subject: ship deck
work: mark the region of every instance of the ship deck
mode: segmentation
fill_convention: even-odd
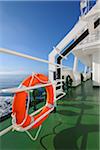
[[[99,104],[100,96],[100,92],[99,88],[93,88],[92,85],[92,81],[88,80],[77,87],[70,90],[69,94],[68,94],[60,100],[59,99],[56,113],[51,113],[47,120],[43,123],[41,131],[37,140],[33,141],[28,137],[26,133],[22,133],[15,131],[11,131],[1,137],[0,144],[1,150],[23,150],[21,149],[28,150],[75,150],[79,149],[90,150],[98,150],[99,148],[99,108],[100,102]],[[1,123],[1,129],[5,128],[6,127],[11,124],[11,118],[9,118]],[[34,129],[29,132],[34,136],[37,130],[38,129]]]

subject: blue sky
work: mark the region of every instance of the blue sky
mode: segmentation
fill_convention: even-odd
[[[0,47],[11,49],[20,52],[30,55],[45,59],[48,59],[48,55],[56,44],[60,42],[60,41],[72,28],[78,20],[80,13],[80,6],[79,1],[69,1],[71,2],[66,1],[54,2],[51,1],[37,2],[32,1],[28,2],[29,1],[23,2],[17,2],[11,1],[13,2],[0,2]],[[43,63],[39,63],[25,59],[14,56],[7,55],[3,54],[0,54],[0,72],[16,72],[14,73],[21,72],[29,72],[29,73],[33,71],[38,72],[47,73],[48,65]],[[73,55],[69,56],[69,60],[66,65],[72,66],[73,64]],[[79,65],[79,70],[81,70],[83,66],[84,65]]]

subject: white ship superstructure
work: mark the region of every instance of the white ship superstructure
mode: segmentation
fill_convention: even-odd
[[[48,72],[49,78],[50,79],[45,82],[40,82],[42,81],[38,78],[40,84],[33,86],[30,83],[28,86],[24,85],[21,84],[19,87],[3,89],[0,90],[1,93],[20,93],[24,91],[28,92],[28,102],[30,102],[29,94],[30,90],[39,89],[37,88],[51,86],[53,87],[52,94],[54,98],[54,103],[50,105],[47,101],[45,105],[46,107],[50,107],[50,111],[45,113],[41,115],[39,119],[43,119],[44,115],[48,115],[55,107],[56,109],[56,101],[60,99],[64,96],[66,95],[66,93],[63,88],[63,86],[66,81],[66,77],[68,77],[69,76],[72,80],[72,86],[75,87],[81,84],[81,74],[82,74],[83,78],[83,81],[87,81],[86,80],[91,78],[91,73],[92,75],[93,86],[100,86],[100,34],[100,0],[98,0],[94,6],[89,10],[89,1],[85,0],[84,4],[81,3],[81,16],[80,16],[78,21],[68,34],[56,45],[50,53],[48,57],[48,60],[40,59],[40,58],[24,54],[11,50],[3,48],[0,48],[0,53],[4,53],[20,57],[34,61],[37,61],[41,63],[45,63],[48,64]],[[25,129],[21,126],[16,126],[14,119],[15,115],[11,116],[13,117],[12,125],[6,129],[2,130],[0,134],[1,136],[5,134],[13,128],[15,130],[23,132],[24,131],[26,131],[31,128]],[[63,66],[63,60],[67,61],[67,58],[70,53],[73,53],[75,57],[74,58],[74,64],[72,69],[67,66]],[[78,72],[77,68],[79,59],[85,66],[84,73],[83,73]],[[33,116],[32,117],[37,114],[43,110],[44,106],[42,107],[36,111],[31,113],[30,116]],[[37,75],[34,71],[31,76],[31,78],[37,78]],[[7,105],[2,103],[2,107],[7,107],[5,106]],[[83,9],[85,6],[87,10],[83,11]],[[32,121],[29,126],[32,125]],[[39,122],[38,119],[35,121]],[[27,113],[28,111],[28,106],[27,108]]]
[[[83,80],[85,81],[91,77],[92,74],[93,86],[100,86],[100,74],[99,76],[100,70],[100,1],[97,1],[95,5],[89,11],[89,7],[87,13],[82,11],[83,7],[83,5],[81,9],[81,16],[80,16],[78,21],[69,33],[63,38],[61,42],[56,45],[53,50],[49,55],[49,61],[53,63],[57,62],[57,63],[62,65],[63,66],[63,61],[71,52],[73,53],[75,57],[74,60],[74,64],[72,70],[70,67],[70,69],[66,66],[58,68],[49,64],[49,78],[51,81],[61,79],[61,81],[64,75],[64,78],[69,74],[73,80],[73,86],[77,86],[77,85],[81,84],[81,76],[77,69],[78,61],[80,60],[85,66],[84,72],[82,74],[84,78]],[[62,92],[62,86],[59,86],[58,90],[58,93]]]

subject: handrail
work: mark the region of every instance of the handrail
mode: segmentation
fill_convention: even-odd
[[[9,54],[25,58],[32,60],[33,60],[49,64],[56,66],[60,68],[63,67],[67,67],[59,64],[53,63],[52,63],[47,60],[41,59],[37,57],[35,57],[21,53],[11,50],[2,48],[0,48],[0,52],[3,53]],[[64,80],[56,80],[55,82],[44,84],[40,85],[42,84],[38,85],[29,87],[24,87],[14,88],[2,89],[1,88],[0,93],[6,93],[4,92],[11,93],[20,92],[24,91],[28,91],[29,90],[38,88],[47,86],[52,85],[59,86],[55,84],[57,84],[57,82],[61,82]],[[5,129],[0,132],[0,136],[4,135],[5,134],[13,128],[13,126],[9,126],[9,127]],[[43,107],[39,109],[31,114],[30,115],[32,116],[36,114],[42,110],[44,106]],[[55,101],[57,100],[56,98]],[[60,85],[62,85],[61,83]]]
[[[45,63],[53,65],[54,66],[65,67],[67,67],[59,64],[58,64],[50,62],[47,60],[42,59],[37,57],[35,57],[25,54],[11,50],[3,48],[0,48],[0,53],[4,53],[13,55],[25,58],[32,60],[33,60]]]
[[[65,80],[58,80],[54,82],[50,82],[49,84],[49,82],[46,84],[39,84],[34,86],[26,87],[20,87],[12,88],[0,89],[0,93],[15,93],[25,91],[27,91],[39,88],[47,86],[54,85],[59,86],[55,84],[57,84],[57,82],[61,82]]]
[[[2,136],[8,132],[13,129],[13,125],[10,125],[10,126],[6,128],[1,131],[0,132],[0,136]],[[44,107],[45,106],[42,107],[34,112],[29,115],[32,116],[40,112]]]
[[[51,85],[53,83],[49,83],[45,84],[41,84],[33,86],[27,87],[20,87],[12,88],[2,89],[1,88],[0,93],[15,93],[25,91],[29,91],[30,90],[39,88]],[[55,84],[54,82],[53,84]]]

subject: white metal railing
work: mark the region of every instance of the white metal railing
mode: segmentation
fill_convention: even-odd
[[[17,93],[17,92],[22,92],[22,91],[29,91],[29,90],[37,89],[37,88],[46,87],[46,86],[55,85],[57,87],[57,86],[60,86],[60,84],[59,85],[56,85],[58,82],[61,82],[65,80],[57,80],[58,81],[52,82],[52,83],[47,83],[47,84],[39,84],[40,85],[30,86],[30,87],[18,87],[18,88],[16,87],[16,88],[7,88],[7,89],[2,89],[0,90],[0,93]],[[63,85],[61,84],[61,85]]]
[[[50,85],[54,85],[55,87],[55,88],[59,86],[62,86],[62,83],[58,85],[56,84],[59,82],[65,81],[62,79],[57,79],[56,81],[51,83],[52,82],[45,83],[47,84],[41,84],[33,86],[27,87],[10,88],[5,89],[1,89],[0,92],[1,93],[14,93],[18,92],[27,91],[34,89],[40,88],[41,87],[45,87]],[[51,64],[57,67],[62,68],[62,67],[65,68],[67,67],[59,64],[53,63],[52,63],[47,60],[42,59],[28,55],[24,54],[14,51],[8,49],[0,48],[0,52],[3,53],[4,53],[17,56],[25,58],[32,60],[33,60],[49,64]],[[13,129],[13,126],[12,125],[8,127],[0,132],[0,136],[1,136],[7,133],[8,132],[12,129]],[[33,116],[41,111],[44,107],[43,105],[43,107],[34,112],[29,115],[32,116]],[[62,95],[59,96],[61,97],[55,98],[55,102],[59,99],[63,97],[65,94],[63,91]],[[56,97],[55,95],[54,97]],[[43,117],[42,115],[41,117]]]
[[[52,83],[48,83],[46,84],[41,84],[33,86],[27,87],[21,87],[17,88],[16,86],[16,88],[12,88],[2,89],[1,88],[0,93],[15,93],[25,91],[27,91],[39,88],[47,86],[52,85]],[[53,84],[55,84],[54,82]]]
[[[17,56],[25,58],[32,60],[33,60],[45,63],[50,64],[56,66],[63,67],[67,67],[59,64],[53,63],[52,63],[47,60],[41,59],[37,57],[35,57],[25,54],[11,50],[2,48],[0,48],[0,53],[4,53]]]
[[[1,131],[0,132],[0,136],[2,136],[7,133],[11,130],[13,129],[13,125],[10,125],[10,126],[6,128]],[[42,107],[34,112],[29,115],[32,116],[33,116],[40,112],[45,106]],[[61,97],[56,98],[55,102],[60,99],[67,94],[63,92],[60,94],[63,94],[59,96]]]

